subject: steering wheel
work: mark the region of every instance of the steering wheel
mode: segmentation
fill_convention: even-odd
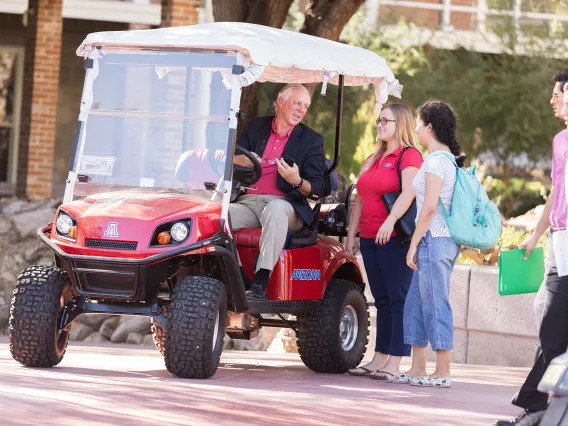
[[[236,164],[233,165],[233,183],[238,182],[242,186],[249,186],[257,182],[260,178],[262,174],[262,168],[260,162],[257,157],[247,150],[238,145],[235,148],[235,155],[238,153],[243,155],[251,161],[253,165],[252,168],[246,167],[241,166]]]

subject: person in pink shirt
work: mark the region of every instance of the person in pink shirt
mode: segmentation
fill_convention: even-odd
[[[530,413],[546,410],[549,398],[547,394],[539,392],[537,387],[552,359],[566,352],[568,348],[568,286],[568,276],[559,277],[555,261],[554,246],[551,242],[553,233],[566,230],[568,212],[565,183],[566,167],[568,159],[568,117],[567,95],[568,68],[557,73],[554,78],[555,83],[551,100],[555,116],[560,119],[564,119],[567,127],[561,131],[554,137],[552,145],[552,188],[541,217],[535,229],[527,239],[518,246],[525,249],[525,259],[527,259],[545,231],[549,228],[549,243],[547,247],[547,270],[545,280],[536,298],[544,300],[542,310],[535,309],[536,316],[542,316],[539,331],[539,351],[534,365],[522,386],[511,402],[525,410],[513,420],[496,420],[494,424],[501,426],[514,426]]]
[[[568,127],[568,83],[565,83],[564,87],[563,102],[563,106],[561,111],[561,115],[562,115],[565,121],[566,126]]]
[[[255,268],[255,276],[247,295],[248,299],[261,300],[266,298],[269,277],[278,260],[285,243],[288,231],[298,231],[305,227],[310,228],[315,225],[313,221],[313,211],[306,199],[312,195],[321,196],[324,191],[324,177],[325,157],[322,136],[318,133],[301,123],[310,105],[311,99],[309,92],[304,86],[297,84],[288,84],[278,94],[275,117],[256,117],[248,121],[246,131],[237,139],[237,144],[254,154],[261,160],[262,176],[257,183],[247,188],[247,193],[239,197],[229,208],[231,226],[233,230],[261,227],[260,252]],[[235,155],[234,164],[246,167],[252,167],[252,162],[243,155]],[[284,160],[284,156],[293,159],[294,163],[290,167]],[[247,276],[241,271],[246,284]]]

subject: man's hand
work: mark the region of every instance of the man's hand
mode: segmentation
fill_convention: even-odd
[[[519,244],[519,248],[525,249],[525,253],[524,260],[528,260],[529,257],[531,252],[536,246],[539,240],[534,234],[531,234],[526,240]]]
[[[234,164],[244,167],[249,168],[253,168],[254,166],[252,162],[249,158],[242,154],[240,154],[234,156]],[[257,158],[260,162],[260,157],[255,153],[251,153]]]
[[[281,176],[289,183],[293,185],[297,185],[302,181],[300,176],[298,167],[295,162],[291,168],[282,158],[275,159],[278,166],[278,171]]]
[[[234,164],[237,165],[248,168],[252,168],[253,164],[251,160],[241,153],[240,155],[235,155],[234,160]]]

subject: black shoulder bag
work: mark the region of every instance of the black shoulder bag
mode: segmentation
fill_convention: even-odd
[[[417,214],[416,200],[414,199],[409,207],[402,217],[400,217],[394,226],[394,230],[402,243],[410,241],[415,230],[415,221]],[[397,164],[397,171],[399,180],[400,190],[398,191],[387,193],[382,195],[382,200],[389,214],[396,201],[402,192],[401,161],[405,152],[410,148],[408,147],[404,148],[399,157]]]

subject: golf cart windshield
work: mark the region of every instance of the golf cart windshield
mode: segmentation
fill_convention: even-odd
[[[70,166],[76,177],[73,187],[73,197],[81,197],[97,193],[144,187],[146,191],[175,191],[214,199],[224,175],[229,137],[229,120],[232,89],[232,68],[236,61],[235,54],[227,53],[132,50],[100,49],[94,50],[85,63],[87,69],[75,146]]]

